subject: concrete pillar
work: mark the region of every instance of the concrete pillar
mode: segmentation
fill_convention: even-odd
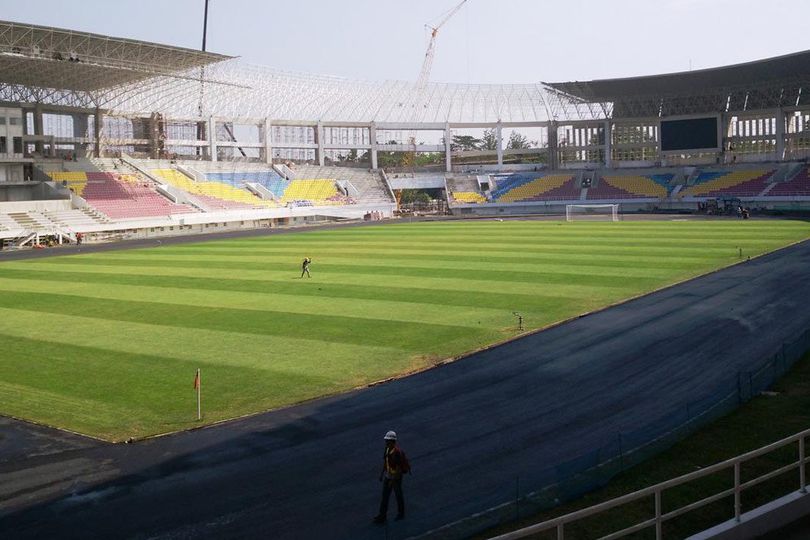
[[[212,115],[207,120],[207,139],[208,145],[209,157],[212,162],[216,162],[218,159],[216,128],[216,121]]]
[[[264,153],[265,163],[272,166],[272,127],[270,118],[265,118],[263,123],[264,143]]]
[[[103,123],[102,111],[96,107],[94,115],[94,123],[95,145],[95,149],[94,153],[95,157],[101,157],[101,135]]]
[[[375,170],[378,169],[378,146],[377,139],[376,124],[372,123],[369,128],[369,136],[371,148],[370,150],[371,154],[371,168]]]
[[[552,170],[559,168],[558,144],[557,131],[557,122],[553,121],[548,126],[548,168]]]
[[[503,164],[503,152],[502,129],[502,125],[500,121],[498,121],[495,129],[497,150],[497,164],[501,167]]]
[[[148,130],[147,132],[149,143],[149,155],[151,159],[156,159],[160,156],[162,147],[160,139],[160,115],[157,113],[152,113],[147,121]]]
[[[71,115],[73,123],[73,132],[72,136],[75,138],[87,138],[88,134],[88,125],[89,115],[86,113],[75,113]],[[84,143],[76,143],[74,146],[74,150],[79,157],[87,157],[88,144]]]
[[[42,108],[40,104],[36,104],[34,111],[34,129],[35,135],[40,136],[44,136],[43,129],[43,117]],[[43,154],[44,144],[40,141],[35,142],[35,151],[41,155]]]
[[[603,124],[604,134],[604,165],[608,168],[612,167],[612,129],[611,131],[612,124],[610,120],[606,120]]]
[[[323,140],[323,124],[319,121],[316,127],[315,132],[315,138],[317,146],[316,155],[319,164],[322,168],[325,164],[325,160]]]
[[[446,122],[444,132],[445,156],[446,172],[452,172],[452,161],[451,152],[452,134],[450,128],[450,124]]]
[[[722,113],[720,116],[718,128],[718,145],[720,148],[717,163],[725,163],[727,160],[727,150],[728,140],[730,136],[731,123],[731,116],[727,113]]]
[[[776,159],[781,160],[785,159],[785,114],[783,108],[777,108],[775,115],[775,120],[776,124],[775,128],[776,148]]]

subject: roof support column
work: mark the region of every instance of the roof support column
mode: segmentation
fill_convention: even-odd
[[[609,119],[603,122],[604,136],[604,164],[606,168],[612,168],[612,123]]]
[[[217,152],[218,154],[217,146],[216,125],[216,121],[213,116],[209,116],[207,123],[207,128],[208,144],[209,148],[208,149],[209,157],[212,162],[216,162],[218,159]]]
[[[94,114],[94,132],[95,144],[94,157],[101,157],[101,135],[103,124],[103,114],[101,110],[97,107]]]
[[[264,148],[264,160],[267,165],[272,165],[272,143],[271,139],[272,133],[272,127],[270,118],[265,118],[263,124]]]
[[[496,124],[495,132],[496,138],[497,164],[502,167],[503,164],[503,154],[502,131],[502,124],[500,120]]]
[[[450,124],[446,122],[444,132],[445,159],[446,172],[452,172],[451,144],[452,140],[452,134],[450,128]]]
[[[720,113],[720,120],[718,126],[718,131],[717,135],[718,145],[720,149],[718,153],[717,162],[719,164],[725,163],[730,159],[732,163],[736,158],[733,151],[731,150],[729,142],[732,116],[726,112]]]
[[[549,169],[554,170],[559,167],[557,123],[555,120],[548,124],[548,157],[547,164]]]
[[[86,113],[74,113],[70,115],[73,121],[73,138],[86,138],[88,135],[88,123],[89,115]],[[88,157],[88,145],[85,143],[78,143],[74,145],[74,150],[77,156],[82,157]]]
[[[35,107],[33,115],[34,125],[34,129],[35,135],[41,137],[44,135],[43,130],[43,116],[41,104],[37,103]],[[35,150],[39,155],[44,155],[44,144],[41,140],[35,141]]]
[[[315,141],[317,145],[316,153],[319,166],[323,167],[325,164],[325,160],[323,140],[323,124],[319,121],[316,126],[315,131]]]
[[[775,115],[776,159],[782,161],[785,156],[785,127],[786,120],[784,111],[781,107],[776,110]]]
[[[370,152],[371,168],[374,170],[378,169],[378,148],[376,127],[376,123],[372,122],[369,128],[369,139],[371,147]]]

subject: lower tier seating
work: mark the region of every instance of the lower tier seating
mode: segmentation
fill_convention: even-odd
[[[588,189],[587,199],[592,200],[618,199],[639,198],[665,198],[667,195],[667,188],[663,185],[647,176],[631,175],[614,175],[610,176],[602,176],[596,185]]]
[[[691,196],[702,197],[735,196],[739,197],[744,196],[750,197],[759,195],[768,186],[768,182],[776,169],[768,169],[747,169],[721,172],[713,177],[699,182],[682,190],[679,194],[683,197]]]

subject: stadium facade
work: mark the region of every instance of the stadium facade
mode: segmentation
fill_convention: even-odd
[[[186,205],[194,214],[261,209],[272,220],[315,216],[333,218],[391,214],[396,205],[395,192],[405,188],[444,188],[451,207],[465,213],[558,211],[564,202],[622,202],[626,210],[653,208],[694,208],[712,198],[727,197],[766,207],[800,209],[810,202],[810,180],[804,163],[810,155],[810,51],[719,68],[651,76],[581,82],[485,85],[431,83],[418,92],[415,83],[398,81],[375,82],[280,71],[248,64],[229,56],[55,28],[0,21],[0,183],[0,200],[17,202],[47,197],[70,198],[70,210],[88,207],[115,222],[138,215],[112,216],[72,189],[71,178],[81,187],[119,179],[77,173],[123,173],[173,204]],[[386,176],[383,155],[441,155],[430,173],[414,172],[413,161]],[[225,182],[264,203],[253,206],[232,192],[224,200],[246,203],[239,207],[206,203],[200,197],[222,198],[201,183]],[[489,134],[490,145],[466,146],[454,144],[461,133]],[[286,196],[289,181],[297,180],[331,180],[335,185],[298,184]],[[176,208],[146,212],[151,219],[183,214]],[[517,145],[507,144],[507,132],[530,132]],[[183,221],[204,222],[200,215]],[[306,198],[312,188],[320,195]]]

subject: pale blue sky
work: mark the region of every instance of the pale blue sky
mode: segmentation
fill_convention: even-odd
[[[445,82],[509,83],[578,80],[639,75],[688,70],[691,62],[693,69],[736,63],[810,49],[810,0],[470,0],[440,33],[431,80]],[[461,0],[211,0],[207,50],[243,57],[247,62],[290,70],[376,80],[391,79],[416,80],[427,41],[424,24],[435,20]],[[204,0],[0,0],[0,19],[73,29],[200,49]]]

